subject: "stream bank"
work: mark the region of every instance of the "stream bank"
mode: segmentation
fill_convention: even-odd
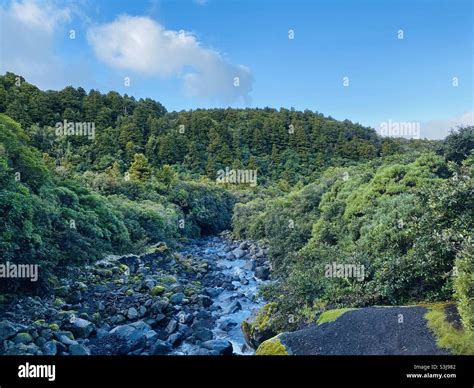
[[[109,256],[90,266],[72,269],[68,275],[59,280],[52,294],[44,297],[25,297],[8,306],[3,306],[0,312],[0,354],[49,355],[113,355],[117,354],[142,355],[208,355],[253,354],[253,350],[246,343],[239,324],[265,303],[257,297],[258,286],[267,280],[270,272],[266,249],[247,241],[232,241],[228,235],[220,235],[192,240],[172,252],[163,244],[158,244],[148,253],[141,255]]]

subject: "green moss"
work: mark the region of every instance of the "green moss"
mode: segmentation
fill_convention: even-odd
[[[458,255],[455,263],[455,267],[457,270],[457,275],[454,280],[454,294],[457,304],[457,308],[461,317],[462,322],[465,329],[471,332],[474,332],[474,245],[470,244],[467,244]]]
[[[49,329],[51,329],[53,331],[59,331],[59,325],[55,323],[53,323],[49,325]]]
[[[32,336],[29,333],[25,332],[21,332],[16,335],[14,339],[14,342],[18,344],[21,343],[25,344],[28,343],[32,342],[33,340]]]
[[[424,315],[428,326],[437,339],[437,343],[439,347],[447,349],[456,355],[474,355],[474,333],[468,331],[464,329],[458,329],[448,322],[446,318],[445,311],[446,303],[439,303],[425,306],[429,311]]]
[[[246,321],[242,321],[241,325],[241,329],[243,333],[246,338],[250,338],[251,332],[251,325]]]
[[[77,314],[77,311],[73,310],[62,310],[60,311],[59,311],[58,315],[61,319],[62,318],[69,316],[72,316]]]
[[[253,324],[259,331],[264,331],[268,326],[270,322],[272,313],[276,310],[277,304],[274,302],[266,304],[262,309],[261,308],[257,314],[255,321]]]
[[[101,317],[100,313],[96,312],[92,315],[92,320],[95,322],[100,322],[101,318]]]
[[[120,272],[124,273],[128,271],[128,266],[124,264],[120,264],[118,268],[119,268]]]
[[[161,294],[165,291],[165,287],[158,285],[154,287],[153,287],[151,291],[151,295],[156,296]]]
[[[53,302],[53,305],[58,308],[59,307],[63,306],[64,304],[65,306],[65,301],[62,299],[58,297],[57,296]]]
[[[128,289],[125,293],[126,296],[132,296],[134,293],[135,292],[131,289]]]
[[[285,347],[281,342],[278,336],[276,337],[275,337],[265,341],[261,344],[260,345],[256,351],[255,355],[267,355],[272,356],[285,355],[289,355],[289,354]]]
[[[165,284],[172,284],[177,282],[177,281],[176,277],[172,276],[165,276],[160,278],[160,282],[164,283]]]
[[[348,311],[357,310],[353,308],[341,308],[339,309],[328,310],[324,312],[318,317],[317,324],[319,325],[325,323],[332,322],[334,321]]]

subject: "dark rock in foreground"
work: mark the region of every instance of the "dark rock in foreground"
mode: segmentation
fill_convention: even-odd
[[[286,332],[279,335],[262,343],[257,350],[257,355],[281,355],[285,354],[294,355],[445,355],[450,354],[437,346],[435,338],[427,326],[427,322],[424,316],[427,311],[424,307],[412,306],[414,307],[369,307],[345,312],[334,320],[329,322],[311,325],[306,328],[293,332]]]

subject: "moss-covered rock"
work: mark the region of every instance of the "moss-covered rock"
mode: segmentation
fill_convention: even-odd
[[[65,305],[67,303],[64,300],[58,297],[56,297],[53,302],[53,306],[57,308],[59,308]]]
[[[51,323],[49,326],[49,329],[53,331],[59,331],[59,325],[55,323]]]
[[[336,309],[328,310],[320,314],[318,318],[317,323],[319,325],[325,323],[332,322],[334,321],[348,311],[357,310],[353,308],[339,308],[341,309]]]
[[[25,332],[20,332],[14,337],[13,341],[17,344],[27,344],[33,342],[33,338],[32,337],[29,333]]]
[[[161,294],[165,291],[165,287],[164,287],[160,285],[156,285],[156,286],[152,288],[150,292],[152,294],[150,295],[156,296]]]
[[[241,327],[245,339],[248,345],[256,349],[262,342],[275,336],[277,333],[272,324],[273,320],[272,316],[276,311],[277,306],[276,303],[269,303],[259,310],[257,314],[253,316],[249,319],[242,322]]]
[[[282,343],[278,335],[275,337],[262,342],[256,351],[256,355],[274,356],[285,355],[290,355],[286,348]]]

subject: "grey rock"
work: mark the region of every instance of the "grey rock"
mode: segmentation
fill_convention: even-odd
[[[265,266],[260,266],[255,269],[255,276],[263,280],[267,280],[268,279],[270,275],[270,271],[269,267]]]
[[[158,339],[158,334],[157,332],[153,330],[148,330],[150,331],[145,332],[145,338],[147,342],[153,342]]]
[[[6,320],[4,320],[0,322],[0,341],[2,341],[12,337],[17,334],[19,330],[18,326]]]
[[[183,301],[185,297],[184,293],[180,292],[179,293],[173,294],[170,299],[170,302],[173,304],[181,304]]]
[[[74,334],[75,338],[88,338],[95,330],[95,325],[91,322],[84,319],[75,317],[71,317],[68,323],[65,324],[63,328],[66,330],[70,331]]]
[[[237,322],[227,318],[219,322],[218,326],[219,328],[220,329],[227,332],[231,330],[236,326],[238,325]]]
[[[199,295],[199,298],[200,302],[204,308],[210,307],[213,303],[213,301],[209,296],[205,295]]]
[[[133,307],[132,307],[128,309],[127,314],[128,319],[132,320],[137,318],[138,316],[139,315],[137,310]]]
[[[114,336],[121,340],[123,344],[118,348],[118,354],[126,354],[134,351],[142,347],[146,344],[147,338],[147,332],[152,331],[151,327],[143,321],[138,321],[131,324],[125,325],[121,325],[114,328],[109,332],[109,335]]]
[[[208,329],[203,327],[204,328],[199,328],[196,330],[194,332],[193,336],[198,340],[203,342],[207,341],[212,340],[213,336],[213,335],[212,331]]]
[[[173,347],[175,347],[179,345],[182,341],[182,334],[178,332],[175,333],[169,336],[168,341]]]
[[[249,247],[249,243],[246,241],[244,241],[240,243],[239,248],[239,249],[244,250],[248,249]]]
[[[56,339],[61,343],[65,345],[73,345],[77,344],[77,342],[66,335],[62,333],[56,333],[55,336]]]
[[[47,342],[42,346],[42,350],[44,355],[52,356],[56,355],[58,351],[56,343],[57,342],[53,340]]]
[[[256,268],[256,262],[253,260],[248,260],[244,265],[244,269],[251,270],[249,271],[254,271]]]
[[[208,287],[203,290],[204,294],[208,295],[209,297],[214,298],[221,294],[223,290],[222,288],[221,288]]]
[[[232,251],[232,254],[238,259],[239,259],[246,255],[245,251],[239,248],[237,248]]]
[[[161,340],[157,340],[150,348],[149,354],[152,355],[164,355],[169,353],[172,349],[171,345],[167,342]]]
[[[227,315],[228,314],[232,314],[242,309],[242,307],[239,301],[233,301],[231,304],[224,309],[223,314]]]
[[[84,345],[80,344],[69,345],[69,351],[71,355],[75,356],[79,356],[90,355],[91,353],[89,349]]]
[[[178,323],[176,320],[172,319],[171,319],[168,324],[165,330],[167,332],[165,333],[171,334],[177,329]]]
[[[233,347],[231,343],[229,341],[217,339],[218,340],[210,340],[203,343],[202,346],[207,349],[213,351],[217,352],[220,355],[232,355],[233,351]]]

